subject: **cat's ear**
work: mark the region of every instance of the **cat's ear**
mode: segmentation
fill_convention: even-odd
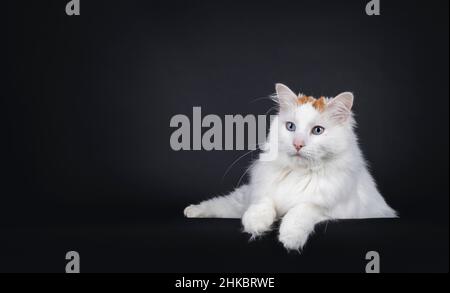
[[[327,103],[327,112],[332,116],[330,117],[334,119],[341,123],[347,121],[349,117],[350,117],[352,112],[351,111],[353,105],[354,95],[350,92],[345,92],[338,95]]]
[[[291,107],[296,105],[298,96],[290,89],[285,85],[277,82],[276,87],[276,95],[277,101],[280,106],[280,109]]]

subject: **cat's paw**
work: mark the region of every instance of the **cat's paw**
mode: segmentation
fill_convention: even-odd
[[[273,208],[265,207],[250,207],[244,214],[242,219],[242,223],[244,228],[244,232],[251,234],[253,238],[257,237],[270,230],[273,223],[275,221],[276,213]]]
[[[299,229],[291,230],[287,229],[283,229],[280,226],[279,240],[287,250],[290,250],[301,251],[308,239],[309,234],[307,231]]]
[[[185,217],[190,218],[197,218],[202,216],[203,210],[201,206],[199,205],[190,205],[184,209],[184,213]]]

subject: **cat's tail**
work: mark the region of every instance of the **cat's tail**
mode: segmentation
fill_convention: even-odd
[[[204,201],[199,204],[195,205],[190,205],[184,209],[184,215],[189,218],[241,218],[248,206],[249,198],[249,189],[250,189],[248,185],[243,185],[227,195],[217,197]]]

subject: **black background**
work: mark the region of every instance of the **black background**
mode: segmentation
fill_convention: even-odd
[[[65,1],[43,1],[7,1],[1,5],[6,32],[2,34],[3,61],[1,135],[0,271],[64,271],[66,250],[80,251],[83,271],[244,272],[365,271],[364,253],[372,249],[381,252],[383,271],[448,271],[449,117],[448,1],[381,1],[382,16],[365,15],[366,1],[91,1],[81,0],[81,16],[66,16]],[[181,212],[186,205],[229,191],[235,186],[253,156],[246,156],[222,179],[225,170],[244,151],[171,151],[169,140],[172,130],[168,123],[174,114],[192,115],[192,106],[201,106],[203,114],[264,114],[272,105],[268,99],[258,99],[273,94],[275,82],[283,82],[295,90],[316,96],[331,96],[343,91],[353,91],[360,143],[380,188],[388,203],[400,213],[400,220],[343,221],[320,226],[302,254],[287,254],[277,242],[275,232],[260,241],[248,243],[237,220],[186,220]]]

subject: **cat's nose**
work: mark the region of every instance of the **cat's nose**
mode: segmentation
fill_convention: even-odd
[[[295,141],[293,144],[293,145],[297,151],[297,152],[301,150],[300,149],[304,147],[304,143],[299,141]]]

